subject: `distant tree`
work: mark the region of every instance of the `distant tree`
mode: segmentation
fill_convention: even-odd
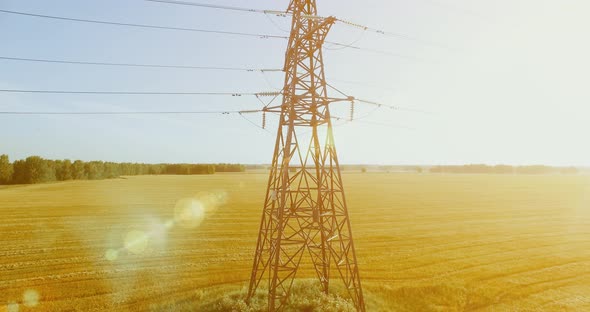
[[[73,179],[72,172],[72,164],[70,160],[66,159],[67,160],[60,161],[56,161],[56,177],[58,181],[64,181],[71,180]]]
[[[149,165],[148,172],[147,174],[152,175],[158,175],[163,173],[162,166],[160,165]]]
[[[33,184],[52,181],[52,175],[54,181],[55,177],[49,166],[48,162],[42,158],[38,156],[31,156],[25,159],[25,166],[24,183],[29,184]]]
[[[560,173],[563,174],[577,174],[579,173],[579,169],[575,167],[568,167],[564,168],[560,168]]]
[[[541,165],[532,165],[530,166],[521,166],[517,168],[517,172],[521,174],[546,174],[550,173],[554,171],[554,169],[550,167]]]
[[[514,168],[512,166],[504,165],[497,165],[494,167],[494,171],[495,173],[504,174],[510,174],[514,172]]]
[[[87,179],[92,180],[100,179],[99,172],[98,164],[95,162],[88,162],[84,164],[84,171],[87,178]]]
[[[217,171],[216,166],[212,165],[190,165],[189,175],[190,174],[213,174]],[[231,172],[229,171],[223,171],[226,172]]]
[[[104,164],[103,175],[104,178],[106,178],[110,179],[119,177],[121,175],[120,170],[120,165],[116,163],[111,163],[109,162]]]
[[[243,165],[237,164],[218,164],[214,166],[215,168],[215,172],[244,172],[246,169],[247,168]]]
[[[13,170],[13,165],[10,163],[8,155],[0,155],[0,184],[9,184],[12,182]]]
[[[15,184],[22,184],[27,183],[26,180],[26,165],[24,160],[18,160],[13,163],[13,172],[12,183]]]
[[[367,169],[368,168],[365,167],[361,168],[361,172],[364,173],[368,172],[367,171]]]
[[[11,165],[7,155],[0,155],[0,184],[31,184],[52,181],[83,180],[89,179],[93,180],[100,179],[116,178],[122,175],[156,175],[163,174],[186,175],[193,175],[214,174],[217,172],[242,172],[246,171],[246,166],[238,164],[157,164],[129,163],[118,163],[97,161],[85,162],[78,160],[73,162],[70,160],[47,160],[37,156],[32,156],[25,159],[16,161]],[[269,169],[263,166],[261,168]],[[297,168],[291,168],[293,171]]]
[[[88,162],[84,163],[84,171],[87,179],[91,180],[95,180],[102,179],[104,178],[103,174],[105,169],[105,165],[104,162],[98,161],[90,161],[92,162]]]
[[[76,160],[72,165],[72,178],[75,180],[83,180],[87,179],[87,177],[85,171],[84,163],[80,160]]]
[[[135,172],[133,164],[129,163],[122,163],[120,166],[121,175],[129,176],[131,175],[135,175]]]
[[[57,163],[58,161],[43,159],[43,161],[45,164],[46,169],[45,173],[41,182],[57,181],[57,178],[56,173],[58,165]]]

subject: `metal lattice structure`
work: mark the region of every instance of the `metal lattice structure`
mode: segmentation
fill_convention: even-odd
[[[307,251],[324,293],[328,293],[332,267],[336,269],[358,311],[365,311],[363,295],[340,170],[333,136],[329,105],[337,101],[351,101],[351,99],[337,99],[328,97],[323,63],[322,46],[335,18],[317,18],[316,0],[291,0],[288,11],[292,16],[292,28],[287,51],[284,69],[286,73],[281,106],[269,107],[265,111],[280,113],[279,126],[251,276],[248,295],[249,300],[266,276],[269,284],[269,311],[281,311],[287,303],[294,280],[303,256]],[[298,140],[311,130],[309,143]],[[320,140],[320,132],[326,132],[325,140]]]

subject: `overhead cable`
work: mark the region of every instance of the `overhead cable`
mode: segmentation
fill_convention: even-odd
[[[355,101],[375,106],[388,108],[394,110],[404,111],[413,112],[432,115],[434,113],[427,111],[412,108],[396,106],[385,104],[377,102],[371,101],[355,98]]]
[[[156,29],[166,30],[183,31],[229,35],[252,37],[263,39],[282,39],[286,40],[290,38],[287,36],[276,35],[227,31],[179,27],[163,26],[147,24],[140,24],[95,20],[74,18],[36,14],[23,12],[4,10],[0,10],[0,13],[11,14],[57,20],[99,24],[115,26],[135,27],[139,28]],[[337,42],[325,41],[325,42],[336,46],[380,54],[421,61],[421,59],[391,52],[367,48]]]
[[[261,13],[265,14],[268,13],[287,14],[287,12],[282,11],[270,10],[266,10],[247,8],[231,6],[221,5],[208,4],[192,2],[185,1],[167,0],[144,0],[150,2],[155,2],[169,4],[173,4],[189,6],[202,7],[215,9],[219,9],[237,11],[257,13]]]
[[[418,42],[422,44],[439,47],[446,48],[450,48],[443,44],[415,37],[401,33],[393,32],[370,27],[362,25],[356,23],[341,19],[337,19],[337,21],[343,24],[351,27],[358,28],[363,30],[391,37],[394,37],[407,40]]]
[[[337,88],[328,83],[326,83],[327,86],[333,90],[337,92],[347,98],[352,102],[358,102],[370,105],[377,107],[381,107],[388,108],[394,110],[398,110],[405,111],[422,113],[427,114],[432,114],[432,113],[425,111],[412,108],[402,107],[385,104],[373,101],[371,101],[355,98],[357,97],[350,96],[345,93]]]
[[[65,111],[61,112],[57,111],[0,111],[0,115],[149,115],[192,114],[220,114],[224,115],[229,114],[240,114],[244,111],[104,111],[82,112]]]
[[[88,61],[75,61],[67,60],[45,59],[23,58],[0,56],[0,60],[17,61],[32,62],[55,63],[64,64],[85,65],[108,66],[133,67],[158,68],[190,69],[201,70],[216,70],[235,71],[258,72],[283,71],[281,69],[260,69],[237,67],[226,67],[204,66],[178,65],[149,64],[127,63],[92,62]]]
[[[221,5],[207,4],[186,1],[168,0],[145,0],[145,1],[189,6],[228,10],[267,14],[274,14],[280,16],[291,16],[290,12],[275,10],[268,10],[239,7]],[[336,18],[336,21],[344,25],[360,29],[382,35],[407,40],[413,41],[428,45],[446,48],[448,48],[446,45],[431,41],[422,39],[401,33],[388,31],[363,25],[344,19]],[[305,16],[304,14],[303,18],[325,19],[325,17],[319,16]]]
[[[387,55],[419,62],[428,62],[428,60],[423,59],[411,56],[400,54],[393,52],[381,50],[362,47],[357,46],[350,44],[345,44],[337,42],[329,41],[325,41],[325,43],[331,44],[335,46],[339,46],[345,48],[349,48],[354,50],[365,51],[377,54]]]
[[[240,92],[173,92],[151,91],[87,91],[65,90],[41,90],[19,89],[0,89],[0,92],[9,93],[30,93],[53,94],[84,94],[107,95],[199,95],[222,96],[232,96],[236,97],[243,96],[257,96],[255,97],[273,96],[277,94],[277,92],[244,93]]]
[[[147,24],[141,24],[117,22],[98,20],[63,17],[59,16],[45,15],[22,12],[6,10],[0,10],[0,13],[10,14],[42,18],[58,20],[70,21],[88,23],[109,25],[116,26],[120,26],[155,29],[168,30],[183,31],[218,34],[229,35],[253,37],[264,39],[268,38],[287,39],[289,38],[286,36],[282,36],[267,34],[246,33],[242,32],[226,31],[205,29],[189,28],[181,27],[163,26]]]

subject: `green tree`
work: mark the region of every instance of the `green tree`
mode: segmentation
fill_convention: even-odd
[[[25,159],[25,164],[24,183],[33,184],[51,181],[52,172],[51,171],[48,162],[42,158],[38,156],[31,156]]]
[[[102,170],[102,164],[99,162],[88,162],[84,164],[84,169],[87,179],[92,180],[102,179],[102,175],[103,168]]]
[[[13,170],[13,165],[10,163],[8,155],[0,155],[0,184],[9,184],[12,182]]]
[[[13,163],[13,172],[12,183],[15,184],[22,184],[26,183],[26,165],[24,160],[18,160]]]
[[[87,177],[85,173],[84,162],[80,161],[81,160],[76,160],[72,165],[72,178],[75,180],[83,180],[87,179]]]
[[[59,165],[56,169],[56,176],[58,180],[63,181],[71,180],[73,179],[72,172],[72,164],[71,160],[67,159],[59,163]]]
[[[58,161],[42,159],[46,167],[45,172],[43,178],[41,182],[57,181],[56,173],[58,166]]]
[[[103,178],[107,178],[110,179],[119,177],[121,175],[120,170],[120,164],[108,162],[104,164]]]

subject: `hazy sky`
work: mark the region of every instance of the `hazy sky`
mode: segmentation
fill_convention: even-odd
[[[590,165],[590,146],[587,136],[590,131],[590,39],[590,2],[583,0],[367,0],[363,1],[318,0],[320,15],[330,15],[420,39],[411,40],[368,33],[341,25],[335,25],[329,39],[368,48],[389,51],[408,57],[400,57],[326,46],[325,57],[327,77],[334,86],[356,97],[433,112],[426,114],[358,106],[358,117],[368,115],[356,123],[338,125],[335,129],[336,141],[342,163],[413,164],[507,163],[519,164]],[[268,131],[263,131],[238,115],[157,116],[23,116],[0,115],[0,153],[8,153],[13,159],[38,154],[46,158],[146,162],[222,162],[267,163],[271,160],[276,130],[276,118],[270,118]],[[0,13],[0,56],[88,61],[149,63],[178,65],[282,68],[286,41],[66,22]],[[246,92],[272,91],[282,86],[282,73],[260,73],[86,66],[19,62],[0,60],[0,89]],[[284,35],[289,26],[289,19],[255,14],[160,4],[137,0],[82,1],[78,0],[0,0],[0,9],[67,17]],[[60,95],[0,93],[0,111],[64,111],[235,110],[260,108],[260,103],[253,97]],[[282,10],[288,5],[288,1],[269,1],[208,0],[208,3]],[[342,108],[334,108],[334,114],[346,116],[348,108],[344,103]],[[256,124],[261,124],[261,115],[246,116]]]

